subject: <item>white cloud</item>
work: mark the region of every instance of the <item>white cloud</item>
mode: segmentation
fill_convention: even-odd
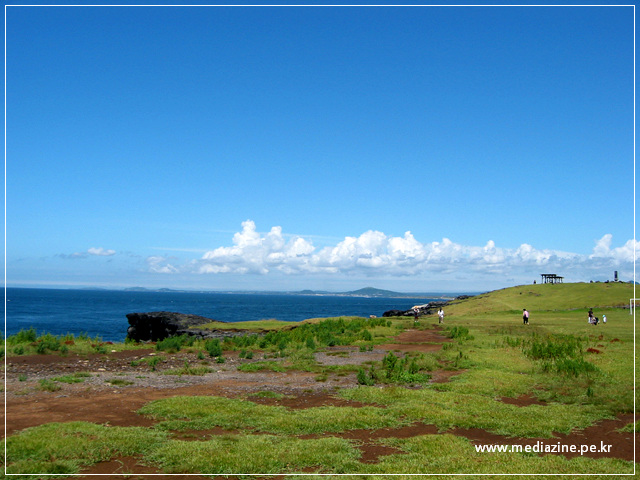
[[[105,249],[101,247],[97,248],[93,247],[88,249],[87,253],[91,255],[100,256],[112,256],[116,254],[116,251],[111,249]]]
[[[283,234],[281,226],[274,227],[266,234],[259,233],[254,222],[249,220],[242,223],[242,230],[233,235],[233,246],[222,246],[207,252],[199,259],[180,269],[185,272],[208,274],[221,274],[225,273],[265,275],[274,272],[289,274],[336,274],[390,276],[396,277],[435,274],[494,275],[531,278],[547,271],[586,277],[574,280],[583,280],[599,272],[611,274],[614,268],[631,272],[634,256],[634,248],[640,248],[640,242],[629,241],[620,247],[612,248],[612,236],[607,234],[597,241],[591,256],[555,250],[539,249],[525,243],[514,249],[500,247],[491,239],[483,246],[469,246],[460,244],[446,238],[428,243],[421,243],[408,231],[401,237],[388,236],[382,232],[370,230],[357,237],[348,236],[334,246],[317,249],[310,240],[302,237]],[[172,273],[180,270],[163,259],[148,262],[152,271]]]
[[[61,254],[57,256],[67,259],[73,259],[86,258],[90,256],[112,256],[116,254],[116,251],[111,249],[105,249],[101,247],[97,248],[93,247],[84,252],[77,252],[70,254]]]
[[[634,256],[636,251],[640,251],[640,242],[636,241],[632,239],[627,241],[622,247],[611,249],[612,238],[612,234],[607,234],[597,241],[590,259],[607,259],[612,260],[617,264],[634,261]]]
[[[168,258],[161,256],[151,256],[146,258],[146,262],[148,266],[149,271],[155,273],[162,273],[169,274],[176,273],[180,270],[167,262],[170,260]]]

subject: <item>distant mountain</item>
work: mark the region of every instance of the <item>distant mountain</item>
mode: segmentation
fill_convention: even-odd
[[[378,297],[388,297],[407,296],[408,294],[401,293],[393,291],[385,290],[372,287],[366,287],[361,289],[353,291],[345,292],[345,295],[361,296]]]
[[[320,295],[343,296],[375,297],[392,298],[429,298],[434,296],[434,294],[410,293],[404,293],[370,287],[366,287],[361,289],[347,292],[330,292],[326,291],[304,290],[296,292],[289,292],[293,294],[304,295]]]
[[[179,290],[167,288],[150,289],[145,287],[129,287],[124,289],[124,291],[135,292],[183,292],[183,290]]]

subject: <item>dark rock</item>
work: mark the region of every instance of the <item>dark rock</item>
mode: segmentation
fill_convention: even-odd
[[[462,300],[466,299],[471,298],[474,296],[472,295],[461,295],[457,297],[456,296],[455,300]]]
[[[199,337],[200,338],[221,338],[240,335],[240,332],[223,330],[205,330],[193,328],[202,325],[213,322],[214,320],[202,316],[172,312],[161,311],[159,312],[137,313],[131,313],[126,315],[130,325],[127,331],[127,338],[136,341],[159,341],[172,336],[177,336],[185,334]]]
[[[437,312],[438,309],[447,305],[448,301],[435,301],[427,303],[428,304],[418,306],[418,316],[429,315]],[[414,316],[414,308],[407,310],[390,310],[383,313],[383,317],[404,316]]]

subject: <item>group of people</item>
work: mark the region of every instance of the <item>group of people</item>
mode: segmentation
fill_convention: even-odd
[[[599,322],[599,318],[594,315],[592,307],[588,313],[589,317],[588,318],[588,323],[593,325],[597,325]],[[529,313],[527,309],[523,309],[523,324],[528,326],[529,322]],[[606,315],[602,314],[602,323],[607,323],[607,320]]]
[[[593,325],[597,325],[599,323],[599,319],[594,314],[591,308],[588,313],[589,317],[588,322]],[[523,324],[528,326],[529,322],[529,317],[530,315],[528,310],[525,307],[523,310]],[[438,311],[438,323],[444,323],[444,312],[442,306]],[[414,321],[418,323],[418,309],[414,307]],[[606,315],[602,314],[602,323],[607,323]]]
[[[588,313],[588,323],[594,325],[594,326],[598,324],[599,322],[599,318],[594,315],[593,310],[594,309],[590,309]],[[602,322],[603,324],[607,322],[606,314],[605,316],[603,313],[602,318]]]
[[[444,323],[444,312],[442,307],[440,307],[437,313],[438,313],[438,317],[439,321],[440,324]],[[414,323],[418,323],[418,316],[419,312],[418,308],[414,307],[413,309],[414,315]]]

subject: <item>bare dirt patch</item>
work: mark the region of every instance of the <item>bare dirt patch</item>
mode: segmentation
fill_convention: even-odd
[[[434,352],[439,351],[442,347],[443,343],[452,342],[450,338],[443,335],[437,330],[424,330],[412,329],[404,332],[395,338],[395,342],[379,346],[378,348],[387,351],[416,352]]]

